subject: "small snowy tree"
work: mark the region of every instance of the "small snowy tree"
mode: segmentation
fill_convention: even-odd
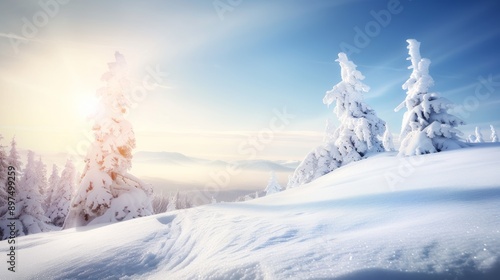
[[[266,196],[272,194],[277,193],[282,191],[282,189],[278,182],[275,172],[274,171],[272,172],[270,177],[266,189],[265,187]]]
[[[47,213],[48,217],[55,226],[62,227],[66,217],[69,211],[71,201],[75,187],[76,171],[73,162],[69,159],[68,159],[62,172],[60,178],[57,179],[52,194],[51,203],[48,208]]]
[[[46,211],[48,207],[46,203],[47,197],[49,191],[49,187],[47,177],[47,171],[46,166],[42,161],[41,157],[40,156],[37,162],[36,160],[35,167],[37,174],[38,179],[39,177],[39,186],[38,184],[40,194],[42,198],[42,208]]]
[[[177,191],[175,195],[171,196],[170,196],[166,211],[169,212],[169,211],[173,211],[178,209],[179,197],[179,191]]]
[[[393,142],[392,134],[390,131],[388,126],[386,124],[386,129],[383,136],[383,146],[385,150],[385,151],[392,152],[390,151],[395,151],[395,148]]]
[[[15,168],[17,176],[21,175],[21,163],[19,154],[17,150],[17,144],[14,137],[11,141],[11,146],[8,157],[7,162],[9,166],[13,166]]]
[[[490,124],[491,134],[490,138],[491,142],[499,142],[498,139],[498,137],[495,129],[492,124],[491,126]]]
[[[475,142],[478,143],[483,143],[484,141],[484,139],[479,127],[476,126],[475,129]]]
[[[403,117],[402,128],[400,136],[401,144],[399,154],[408,156],[432,153],[465,147],[465,143],[460,141],[458,137],[461,133],[456,127],[465,123],[462,120],[448,113],[449,109],[453,108],[453,104],[449,101],[441,97],[436,93],[428,91],[435,84],[429,73],[430,60],[420,57],[420,42],[410,38],[408,41],[409,59],[412,64],[408,68],[413,70],[408,80],[403,84],[402,88],[406,91],[406,99],[394,110],[397,111],[406,106],[407,110]]]
[[[475,143],[476,141],[476,136],[471,134],[470,134],[467,139],[467,142],[470,143]]]
[[[130,106],[129,95],[131,88],[127,77],[126,62],[121,53],[115,52],[115,62],[108,64],[109,71],[102,76],[102,80],[106,82],[106,86],[97,92],[101,106],[95,117],[95,122],[93,128],[95,140],[89,150],[85,160],[86,165],[82,177],[79,188],[71,205],[71,210],[67,217],[64,228],[101,223],[121,221],[153,214],[151,202],[152,188],[127,172],[131,168],[132,151],[135,147],[135,138],[131,124],[124,118]]]
[[[37,164],[34,160],[34,153],[30,150],[28,153],[28,160],[22,176],[17,185],[16,192],[16,207],[15,214],[17,233],[19,236],[37,233],[49,230],[49,228],[47,224],[48,220],[42,207],[43,199],[39,191],[40,190],[41,178],[38,177]],[[5,238],[6,231],[3,238]]]
[[[8,174],[9,170],[8,169],[7,154],[5,150],[5,147],[0,143],[0,217],[1,217],[7,212],[8,204]],[[3,139],[2,135],[0,135],[0,141],[4,140]]]
[[[49,178],[48,182],[49,188],[46,195],[46,200],[47,210],[52,205],[52,201],[56,198],[55,192],[60,179],[59,173],[57,165],[53,164],[51,176]]]
[[[334,112],[340,123],[339,127],[332,134],[324,138],[332,140],[316,148],[310,153],[305,158],[297,168],[289,182],[287,188],[295,187],[310,182],[315,179],[328,173],[339,167],[361,159],[367,156],[371,153],[382,152],[384,149],[379,138],[383,135],[385,128],[385,122],[376,116],[375,111],[368,106],[364,101],[363,94],[369,91],[369,87],[361,82],[365,77],[357,70],[357,66],[351,61],[347,57],[345,53],[339,53],[337,61],[340,64],[342,81],[333,87],[330,91],[327,92],[322,102],[327,105],[335,104]]]
[[[167,209],[169,202],[169,197],[166,196],[161,193],[154,193],[152,202],[153,208],[155,214],[163,213],[167,211]]]
[[[289,179],[287,186],[287,189],[299,186],[310,182],[340,167],[342,163],[342,157],[337,147],[332,143],[326,143],[318,147],[317,147],[303,159]]]

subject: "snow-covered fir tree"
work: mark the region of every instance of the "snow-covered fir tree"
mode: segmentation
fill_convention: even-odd
[[[345,53],[339,53],[337,61],[340,64],[342,81],[333,87],[330,91],[327,92],[322,102],[328,106],[335,103],[334,112],[340,123],[332,135],[324,138],[332,140],[316,148],[304,158],[297,168],[289,181],[287,188],[295,187],[310,182],[315,179],[328,173],[339,167],[361,159],[372,153],[385,151],[379,138],[382,137],[385,130],[385,122],[376,116],[375,111],[368,106],[364,101],[363,94],[369,91],[369,87],[361,82],[365,77],[357,70],[357,66],[351,61],[347,57]]]
[[[7,167],[12,165],[15,169],[15,177],[16,187],[15,196],[17,202],[18,187],[20,178],[23,173],[21,169],[21,163],[19,154],[17,150],[17,144],[14,137],[12,138],[11,143],[9,154],[6,159]],[[8,204],[0,204],[0,241],[8,237],[8,227],[10,220],[7,218],[14,218],[8,211]],[[18,231],[22,227],[19,221],[16,221],[17,234],[25,234]],[[7,190],[8,182],[6,181],[2,185],[2,189]],[[5,195],[6,200],[8,196],[8,191]],[[5,180],[8,179],[6,175]]]
[[[386,125],[386,129],[383,136],[383,146],[385,150],[385,151],[392,152],[390,151],[395,151],[392,134],[389,129],[388,125]]]
[[[282,189],[277,179],[275,172],[271,172],[271,175],[268,181],[267,187],[265,188],[265,192],[266,196],[272,194],[277,193],[282,191]]]
[[[476,126],[475,129],[475,142],[478,143],[483,143],[484,141],[484,139],[481,130],[480,132],[480,128]]]
[[[287,186],[287,189],[299,186],[310,182],[340,167],[342,163],[342,157],[337,147],[331,142],[329,143],[325,143],[317,147],[306,156],[297,167],[292,175],[289,179]]]
[[[462,134],[456,127],[465,123],[452,114],[448,113],[449,109],[453,108],[453,104],[448,100],[429,90],[435,84],[429,73],[430,60],[420,56],[420,42],[413,39],[408,39],[409,59],[412,65],[407,68],[413,69],[409,79],[404,83],[402,87],[406,91],[406,98],[394,111],[398,111],[404,107],[408,110],[404,113],[400,137],[401,143],[399,154],[407,156],[431,153],[460,148],[467,145],[457,137]]]
[[[70,205],[73,194],[75,188],[76,172],[73,162],[69,159],[68,159],[62,172],[60,178],[53,180],[57,182],[53,186],[54,191],[52,193],[51,202],[49,206],[47,211],[47,215],[51,221],[55,226],[62,227],[70,208]],[[57,172],[57,169],[54,170]]]
[[[109,71],[102,76],[102,80],[106,82],[106,86],[98,91],[97,95],[101,106],[95,117],[93,129],[95,139],[89,150],[85,160],[85,166],[77,193],[71,204],[71,208],[66,220],[64,228],[109,222],[121,221],[153,214],[152,203],[151,205],[152,188],[127,172],[131,168],[132,151],[135,147],[135,137],[131,124],[124,118],[131,104],[128,98],[131,88],[128,78],[125,58],[120,53],[116,52],[114,62],[108,63]]]
[[[7,157],[7,162],[9,166],[13,166],[15,168],[17,177],[18,176],[21,175],[22,171],[21,169],[21,165],[20,156],[17,150],[17,143],[15,140],[15,138],[12,138],[11,143],[11,145],[8,158]]]
[[[46,166],[42,161],[41,157],[39,157],[35,164],[35,168],[37,173],[37,177],[39,178],[39,186],[38,184],[40,194],[42,197],[42,208],[46,211],[48,207],[47,202],[46,204],[47,197],[49,190],[49,186],[47,178],[47,171]]]
[[[365,77],[357,70],[357,66],[347,58],[346,54],[340,52],[338,60],[341,67],[341,73],[342,81],[333,87],[333,89],[327,92],[323,100],[324,104],[329,105],[335,103],[334,112],[339,120],[340,124],[333,137],[341,155],[343,164],[346,164],[360,159],[371,152],[380,152],[384,151],[380,138],[385,130],[385,122],[376,116],[375,111],[368,106],[364,101],[363,94],[369,91],[369,87],[362,82]]]
[[[169,201],[169,197],[166,196],[162,193],[154,193],[152,202],[153,208],[155,214],[163,213],[167,211],[167,209]]]
[[[169,211],[173,211],[178,209],[179,197],[179,191],[177,191],[174,196],[170,196],[166,211],[169,212]]]
[[[19,236],[37,233],[49,230],[48,224],[49,220],[45,215],[45,212],[42,207],[43,199],[39,191],[40,189],[41,179],[37,170],[37,164],[34,159],[34,153],[29,150],[28,155],[27,163],[22,176],[17,184],[16,193],[16,209],[15,214],[17,233]]]
[[[467,142],[470,143],[475,143],[476,141],[476,136],[472,134],[470,134],[467,139]]]
[[[49,186],[45,199],[47,207],[47,216],[48,214],[48,210],[52,204],[52,200],[55,199],[55,191],[60,178],[58,169],[57,165],[53,164],[52,169],[51,175],[48,180],[48,184]]]
[[[3,136],[1,134],[0,137],[0,218],[6,213],[8,206],[8,171],[9,173],[8,167],[7,154],[5,150],[5,146],[2,145]]]
[[[490,125],[491,132],[490,141],[493,142],[499,142],[498,139],[498,137],[495,129],[493,125]]]

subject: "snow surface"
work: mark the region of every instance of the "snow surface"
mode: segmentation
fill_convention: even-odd
[[[380,153],[370,158],[349,164],[306,185],[248,202],[214,204],[102,226],[75,228],[57,232],[35,234],[16,239],[18,263],[16,274],[0,269],[0,279],[286,279],[500,279],[500,148],[499,144],[481,143],[469,148],[419,156],[418,160],[397,157],[395,152]],[[5,256],[7,245],[4,240],[0,244],[0,254]],[[399,176],[399,180],[388,182],[389,174]]]

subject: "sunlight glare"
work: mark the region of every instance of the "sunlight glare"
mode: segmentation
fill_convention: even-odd
[[[98,107],[98,100],[95,96],[94,94],[84,93],[82,93],[77,96],[79,97],[75,99],[76,103],[77,110],[79,117],[84,118],[92,117],[96,112]]]

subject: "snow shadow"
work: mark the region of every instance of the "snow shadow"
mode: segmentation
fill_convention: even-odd
[[[500,279],[500,263],[497,263],[492,269],[484,273],[476,270],[468,270],[452,273],[430,273],[408,272],[396,271],[381,269],[368,269],[351,273],[340,277],[336,277],[337,280],[372,280],[443,280],[447,279],[452,280],[496,280]],[[322,278],[325,279],[332,279],[330,278]]]
[[[158,217],[157,220],[161,223],[165,225],[167,225],[171,223],[176,217],[176,215],[170,215],[166,216]]]
[[[120,250],[110,256],[93,260],[88,259],[86,260],[76,260],[80,263],[73,268],[71,268],[60,272],[58,276],[53,279],[66,279],[118,279],[126,277],[136,277],[156,269],[161,259],[157,257],[152,253],[142,254],[141,252],[130,249],[128,251]],[[133,262],[129,260],[135,260]]]

